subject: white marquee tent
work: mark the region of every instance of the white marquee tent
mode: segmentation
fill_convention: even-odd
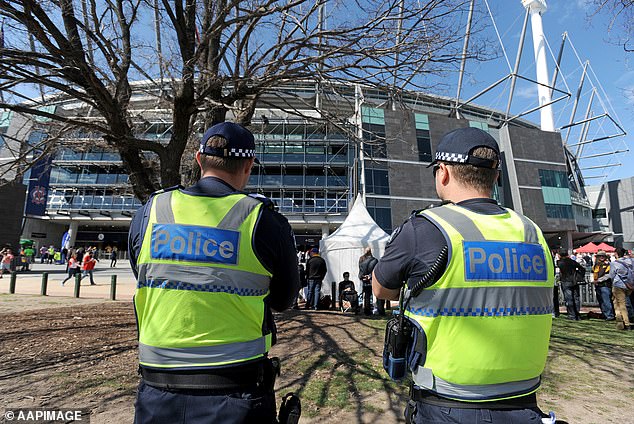
[[[355,284],[356,290],[361,294],[361,283],[358,278],[358,259],[363,254],[366,247],[370,247],[374,256],[379,259],[383,254],[389,235],[379,227],[368,212],[360,195],[356,199],[348,216],[339,228],[334,232],[320,241],[320,254],[326,262],[328,271],[322,285],[322,293],[331,294],[331,282],[339,282],[343,279],[342,274],[346,271],[350,273],[350,278]]]

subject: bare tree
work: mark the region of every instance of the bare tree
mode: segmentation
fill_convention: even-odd
[[[461,58],[461,43],[466,0],[42,0],[0,0],[0,16],[3,20],[4,36],[0,51],[0,108],[55,123],[58,135],[80,130],[94,135],[120,154],[136,195],[144,201],[156,189],[181,183],[183,154],[195,144],[196,136],[207,126],[224,120],[230,110],[237,122],[248,125],[263,94],[271,92],[285,82],[309,80],[324,84],[345,81],[377,87],[396,93],[405,89],[421,89],[427,87],[429,76],[455,69]],[[171,136],[157,141],[139,136],[148,124],[145,118],[153,110],[171,111]],[[148,95],[146,114],[139,113],[130,100],[139,93]],[[61,137],[48,137],[41,150],[48,154]],[[482,47],[472,43],[472,56],[479,56]],[[17,157],[25,158],[23,150]]]
[[[634,52],[634,0],[591,0],[594,9],[590,16],[590,19],[600,13],[608,15],[609,19],[608,28],[608,32],[615,42],[623,47],[626,52]]]

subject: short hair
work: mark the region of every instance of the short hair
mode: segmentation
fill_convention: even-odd
[[[351,274],[349,272],[344,272],[343,275],[344,279],[347,275],[348,276]]]
[[[622,257],[628,254],[628,252],[622,247],[616,247],[615,251],[618,256],[618,257]]]
[[[569,256],[568,250],[566,249],[561,249],[559,252],[560,256],[565,257]]]
[[[454,171],[453,174],[457,181],[467,186],[475,188],[481,191],[491,191],[495,184],[498,172],[498,168],[488,168],[478,167],[468,164],[445,163],[452,166]],[[499,164],[499,156],[494,150],[488,147],[479,147],[474,149],[470,156],[497,161]]]
[[[221,170],[230,173],[236,173],[240,171],[246,161],[250,160],[252,158],[232,157],[223,157],[208,155],[201,152],[200,159],[201,167],[205,170],[212,169]],[[228,143],[224,137],[218,136],[212,136],[207,140],[206,145],[208,147],[221,148],[225,148]]]

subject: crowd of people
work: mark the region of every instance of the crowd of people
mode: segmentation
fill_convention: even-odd
[[[627,250],[618,246],[612,254],[599,249],[594,255],[586,254],[579,254],[573,251],[573,255],[569,255],[567,250],[563,249],[555,253],[554,260],[556,267],[556,278],[563,293],[567,312],[567,318],[573,320],[579,320],[581,303],[580,294],[580,286],[592,284],[602,315],[606,321],[616,321],[617,330],[632,330],[631,324],[634,320],[634,291],[630,288],[634,274],[634,261]],[[553,315],[559,317],[559,288],[555,284],[553,301],[556,306]]]
[[[29,271],[31,264],[35,263],[39,258],[40,264],[47,264],[64,265],[68,276],[59,282],[62,286],[70,279],[74,278],[77,274],[81,275],[81,279],[88,277],[91,285],[96,285],[94,278],[94,271],[95,265],[99,260],[99,256],[109,259],[111,268],[116,267],[118,255],[118,251],[117,247],[108,247],[101,253],[95,246],[83,247],[76,247],[68,249],[65,247],[57,248],[52,245],[48,246],[42,246],[38,249],[28,245],[20,248],[19,252],[16,256],[11,248],[7,246],[0,250],[0,278],[3,278],[4,274],[14,271]]]
[[[348,271],[342,273],[343,280],[338,283],[336,290],[340,310],[350,310],[357,313],[362,309],[365,315],[378,315],[385,316],[386,301],[381,299],[373,300],[372,289],[372,272],[378,262],[377,258],[373,256],[371,248],[367,247],[359,258],[358,279],[361,283],[361,293],[358,293]],[[321,288],[328,269],[326,261],[320,256],[318,248],[314,247],[307,250],[300,248],[297,255],[301,288],[295,299],[293,309],[300,309],[300,301],[304,302],[303,308],[313,310],[330,308],[334,294],[323,296]]]

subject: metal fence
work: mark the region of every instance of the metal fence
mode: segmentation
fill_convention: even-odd
[[[592,285],[593,275],[590,267],[586,267],[585,281],[587,284],[580,285],[580,297],[582,306],[591,306],[595,307],[599,306],[596,295],[593,283]],[[561,290],[561,286],[559,286],[560,294],[560,306],[563,306],[565,304],[564,300],[563,291]]]

